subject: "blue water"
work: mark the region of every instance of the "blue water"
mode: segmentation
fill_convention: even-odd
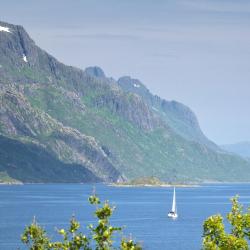
[[[145,249],[191,250],[200,249],[201,244],[202,226],[204,219],[210,215],[217,213],[224,215],[229,211],[231,206],[229,198],[236,194],[240,194],[240,202],[246,205],[250,205],[250,184],[237,184],[233,185],[218,185],[204,186],[193,188],[176,188],[179,217],[175,222],[167,218],[167,213],[171,207],[173,188],[130,188],[112,187],[104,185],[96,185],[96,191],[103,200],[107,199],[117,207],[113,216],[112,223],[116,225],[126,225],[124,234],[128,236],[132,235],[133,238],[141,243]],[[34,216],[39,223],[44,226],[52,237],[56,238],[55,228],[67,227],[69,220],[74,213],[84,227],[89,223],[94,223],[93,214],[93,207],[88,204],[87,197],[92,193],[93,185],[70,184],[52,185],[34,185],[0,186],[0,250],[26,249],[20,242],[20,236],[25,226],[31,222]]]

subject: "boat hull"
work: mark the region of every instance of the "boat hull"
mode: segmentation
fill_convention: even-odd
[[[177,219],[178,218],[178,214],[174,213],[170,213],[172,212],[168,213],[168,217],[173,219]]]

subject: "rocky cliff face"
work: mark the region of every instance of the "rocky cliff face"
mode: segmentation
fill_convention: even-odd
[[[219,147],[205,136],[201,130],[197,119],[195,115],[190,108],[176,101],[168,101],[163,99],[158,96],[154,95],[138,80],[127,76],[119,78],[118,83],[125,92],[134,93],[142,97],[143,99],[149,106],[153,112],[161,116],[162,120],[169,126],[178,134],[188,140],[203,144],[214,150],[220,151]]]
[[[99,144],[93,137],[87,136],[72,128],[63,126],[63,124],[57,121],[43,111],[33,108],[32,107],[26,98],[21,92],[19,87],[19,91],[13,86],[7,86],[2,87],[0,94],[0,107],[1,133],[9,138],[18,139],[25,142],[26,141],[30,144],[36,144],[37,148],[41,148],[61,160],[61,162],[70,164],[73,163],[83,167],[82,172],[84,172],[83,169],[87,170],[97,179],[105,181],[115,181],[122,177],[109,160]],[[93,177],[89,180],[92,181]]]
[[[127,178],[133,178],[149,176],[155,176],[167,181],[199,181],[210,180],[229,181],[250,180],[250,163],[240,158],[217,150],[217,146],[212,143],[202,134],[195,116],[186,106],[176,102],[169,102],[151,94],[147,88],[137,80],[129,78],[122,78],[117,82],[111,78],[107,78],[102,70],[97,67],[89,67],[85,71],[64,65],[38,47],[28,35],[22,27],[0,22],[0,41],[0,176],[0,180],[14,179],[26,182],[76,182],[99,181],[121,181]]]

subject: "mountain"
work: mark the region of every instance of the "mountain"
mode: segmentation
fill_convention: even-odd
[[[241,142],[233,144],[221,145],[221,148],[229,152],[234,153],[243,157],[248,158],[250,159],[250,142],[246,141],[245,142]]]
[[[188,140],[200,143],[205,145],[212,149],[219,151],[219,147],[205,136],[201,130],[197,119],[195,115],[190,108],[176,101],[168,101],[163,99],[158,96],[152,94],[138,79],[134,79],[128,76],[125,76],[118,79],[118,83],[124,91],[136,94],[142,97],[145,102],[150,106],[153,112],[161,116],[162,120],[173,129],[173,131]]]
[[[143,84],[126,76],[116,81],[112,78],[106,77],[102,69],[96,66],[83,70],[62,64],[53,57],[38,47],[21,26],[0,22],[0,155],[0,180],[4,181],[15,180],[26,182],[95,182],[99,181],[116,182],[143,177],[154,176],[164,181],[250,181],[250,163],[240,157],[222,151],[213,143],[206,138],[200,129],[198,122],[193,112],[187,107],[175,101],[169,102],[151,94]]]

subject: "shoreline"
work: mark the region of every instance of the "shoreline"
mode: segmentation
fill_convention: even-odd
[[[0,182],[0,186],[7,185],[55,185],[63,185],[67,184],[71,185],[73,184],[88,185],[93,184],[91,185],[101,184],[113,187],[174,187],[185,188],[200,187],[204,185],[221,185],[246,184],[250,184],[250,182],[206,182],[190,184],[130,184],[116,183],[98,182],[94,183],[90,182],[82,183],[84,182],[78,182],[74,183],[68,182],[22,182]]]
[[[170,187],[183,188],[187,188],[200,187],[200,185],[196,184],[175,184],[177,185],[171,184],[154,184],[156,185],[152,184],[123,184],[109,183],[108,186],[117,187]]]
[[[3,185],[23,185],[26,183],[18,182],[0,182],[0,186]]]

